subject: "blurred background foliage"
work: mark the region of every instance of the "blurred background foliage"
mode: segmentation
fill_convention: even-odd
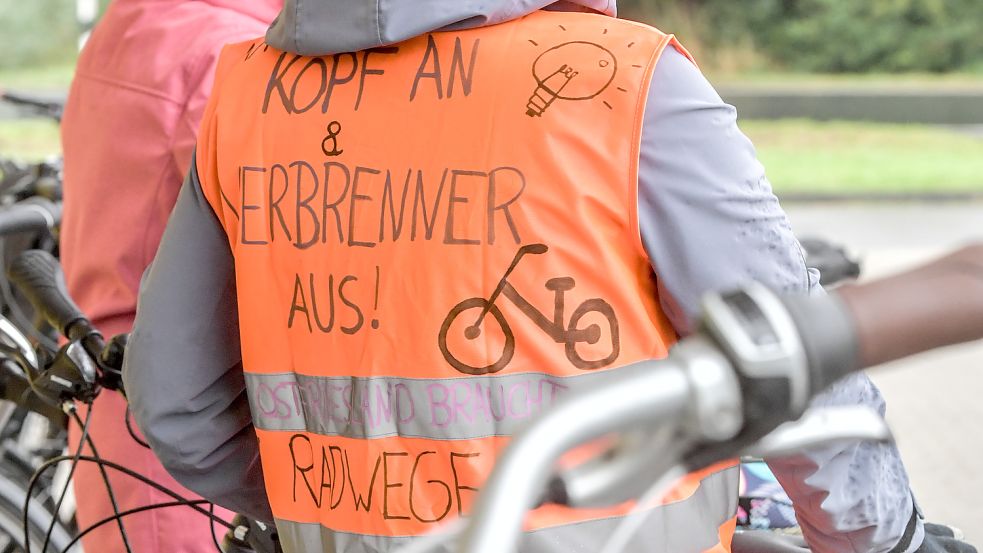
[[[651,23],[668,32],[676,33],[700,59],[702,64],[725,71],[769,68],[811,72],[930,72],[983,70],[983,1],[974,0],[620,0],[621,15]]]
[[[39,64],[66,63],[74,59],[79,29],[75,16],[75,0],[0,0],[0,63],[0,67],[21,67]]]
[[[739,104],[735,92],[767,95],[781,90],[821,99],[836,90],[875,97],[929,95],[932,109],[914,108],[923,111],[953,111],[948,94],[983,96],[983,0],[618,0],[621,17],[642,21],[678,35],[726,100]],[[966,114],[964,125],[912,124],[903,117],[881,123],[845,117],[830,121],[804,111],[788,121],[757,113],[758,121],[747,117],[755,112],[740,105],[742,128],[753,140],[779,194],[814,194],[972,192],[983,197],[983,124],[977,115]],[[0,87],[63,96],[72,79],[81,26],[76,20],[76,0],[0,0]],[[0,107],[0,154],[34,158],[58,151],[58,128],[47,120],[18,120]],[[98,0],[102,11],[110,0]]]
[[[647,22],[678,35],[698,57],[706,69],[725,73],[762,70],[836,73],[849,72],[904,72],[983,71],[983,0],[618,0],[622,16]],[[0,0],[0,68],[6,68],[69,63],[74,59],[78,29],[75,19],[75,0]],[[104,7],[109,0],[99,0]]]
[[[62,65],[72,63],[75,59],[80,29],[76,19],[76,0],[0,0],[0,68],[12,68],[45,65]],[[104,9],[110,0],[99,0],[100,9]]]

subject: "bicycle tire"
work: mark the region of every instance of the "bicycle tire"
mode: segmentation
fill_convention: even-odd
[[[453,367],[461,373],[477,376],[496,373],[506,367],[511,361],[515,352],[515,338],[504,316],[499,308],[493,304],[489,306],[487,299],[476,297],[467,299],[455,305],[445,318],[439,331],[438,338],[438,346],[445,360]],[[484,366],[472,366],[461,361],[451,353],[447,339],[448,331],[456,318],[469,309],[486,309],[499,326],[504,336],[503,350],[498,359]],[[467,338],[473,340],[478,336]],[[484,320],[488,319],[487,315]]]
[[[615,362],[620,354],[620,333],[618,320],[612,306],[602,299],[594,298],[586,301],[576,308],[571,316],[568,327],[568,336],[572,337],[586,329],[579,329],[578,324],[585,315],[592,313],[600,314],[608,322],[608,334],[611,344],[611,351],[604,357],[600,359],[585,359],[577,350],[578,341],[568,339],[565,345],[565,350],[568,360],[577,368],[583,370],[594,370],[608,366]]]
[[[23,483],[0,471],[0,553],[20,553],[26,551],[23,532],[23,509],[27,492],[25,479]],[[32,553],[41,553],[41,548],[48,528],[54,515],[36,499],[31,499],[29,514],[29,534]],[[48,551],[61,552],[71,539],[70,531],[59,522],[56,522],[50,539]],[[81,553],[81,547],[73,547],[70,551],[74,553]]]

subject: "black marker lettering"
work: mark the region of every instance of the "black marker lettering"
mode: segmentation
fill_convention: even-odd
[[[265,240],[252,240],[247,237],[247,213],[250,211],[261,211],[262,205],[255,205],[247,204],[247,185],[246,173],[265,173],[267,168],[259,167],[242,167],[240,170],[240,188],[241,198],[240,209],[242,214],[240,224],[240,243],[246,245],[265,245],[269,243]]]
[[[354,77],[358,68],[358,60],[356,54],[352,53],[342,53],[333,55],[333,63],[330,77],[322,106],[322,113],[327,113],[335,86],[345,84],[351,81]],[[343,56],[350,57],[352,65],[351,70],[345,77],[338,78],[338,70]]]
[[[368,488],[368,492],[364,496],[356,490],[351,477],[351,469],[347,450],[344,454],[345,465],[348,473],[348,481],[353,493],[354,507],[357,512],[360,509],[369,512],[371,507],[374,486],[379,468],[381,463],[381,457],[377,457],[372,476]]]
[[[324,192],[322,202],[322,244],[327,242],[327,211],[331,209],[334,213],[339,244],[345,242],[342,223],[338,205],[343,202],[347,195],[350,185],[351,177],[349,169],[343,164],[335,162],[326,162],[324,165]],[[331,182],[330,177],[332,168],[337,168],[341,170],[344,175],[344,188],[338,196],[333,202],[329,203],[328,198],[328,194]]]
[[[491,171],[489,175],[489,181],[487,211],[488,244],[492,246],[495,242],[495,212],[500,210],[503,211],[505,218],[516,244],[521,244],[521,239],[511,214],[509,210],[509,206],[517,201],[523,192],[526,185],[525,177],[519,169],[512,167],[500,167]],[[516,176],[519,184],[518,191],[510,198],[502,203],[497,203],[496,194],[496,190],[498,174],[504,172],[511,172]]]
[[[294,80],[290,93],[290,101],[293,108],[293,112],[298,114],[306,112],[316,105],[325,91],[327,80],[327,69],[324,60],[320,58],[311,58],[308,62],[300,71]],[[298,108],[296,95],[298,87],[307,71],[315,65],[319,68],[320,79],[318,85],[317,92],[307,105],[302,108]]]
[[[470,95],[472,88],[474,71],[475,67],[480,39],[475,39],[472,48],[468,67],[465,69],[461,37],[455,37],[455,47],[452,60],[447,93],[448,99],[453,96],[456,75],[460,70],[462,88],[463,92],[466,97]]]
[[[410,96],[410,102],[415,99],[420,81],[425,78],[433,79],[436,89],[438,99],[443,99],[443,93],[442,76],[440,67],[439,52],[432,34],[428,34],[428,42],[424,57],[417,71]],[[433,67],[431,71],[426,71],[431,58],[433,55]]]
[[[360,330],[364,323],[364,317],[361,310],[358,305],[349,300],[345,295],[345,285],[350,282],[354,282],[358,280],[356,276],[348,275],[342,279],[338,287],[338,294],[343,303],[352,309],[356,315],[357,319],[356,323],[350,327],[341,327],[342,332],[349,335],[354,334]]]
[[[329,313],[329,317],[327,325],[322,324],[316,300],[315,276],[312,272],[309,277],[311,296],[311,310],[313,311],[314,321],[320,331],[324,333],[330,333],[333,327],[335,318],[334,281],[334,275],[329,275],[328,279]]]
[[[304,291],[303,284],[298,273],[295,279],[295,284],[288,321],[288,328],[292,328],[294,323],[294,318],[297,312],[304,313],[309,333],[313,333],[313,328],[310,319],[310,314],[308,308]]]
[[[313,454],[313,447],[310,439],[304,435],[300,434],[293,435],[289,442],[289,446],[293,467],[293,501],[297,503],[297,490],[298,472],[307,489],[312,500],[316,506],[320,507],[320,503],[311,483],[307,478],[307,473],[314,469]],[[312,458],[310,464],[304,467],[298,464],[297,451],[294,444],[299,440],[306,442],[306,446],[307,454]]]
[[[438,190],[434,199],[431,213],[432,219],[428,218],[427,207],[426,209],[423,173],[422,169],[417,171],[417,183],[414,200],[412,225],[411,234],[411,241],[416,241],[418,206],[422,213],[422,217],[425,230],[425,240],[431,240],[437,217],[437,212],[440,204],[440,200],[446,179],[448,174],[448,170],[444,169]]]
[[[438,485],[443,487],[447,496],[447,502],[443,513],[432,519],[423,518],[414,507],[414,491],[417,471],[422,458],[427,455],[435,455],[436,451],[423,451],[416,457],[410,477],[409,502],[411,512],[415,518],[421,522],[428,523],[434,523],[439,521],[446,517],[450,510],[452,505],[452,497],[450,487],[444,482],[437,480],[427,480],[428,484]],[[427,506],[436,506],[436,501],[428,501]]]
[[[392,184],[391,172],[387,169],[383,193],[381,201],[379,233],[379,243],[383,242],[385,237],[386,207],[388,197],[388,208],[392,231],[391,237],[392,241],[396,241],[401,234],[404,220],[406,200],[409,188],[409,183],[411,178],[412,170],[408,168],[404,184],[403,191],[401,197],[398,221],[396,217]]]
[[[343,456],[344,452],[339,446],[329,446],[329,450],[333,469],[332,474],[331,486],[332,490],[331,494],[332,502],[330,506],[332,510],[336,509],[340,504],[344,496],[345,488],[345,479],[347,471]],[[334,497],[335,490],[337,490],[339,481],[341,484],[341,490],[337,498]],[[340,474],[339,467],[341,468]]]
[[[268,196],[270,208],[269,224],[270,238],[270,242],[275,242],[274,215],[275,213],[280,224],[280,227],[286,235],[288,241],[292,240],[290,232],[281,210],[279,204],[286,196],[289,186],[289,176],[286,167],[279,164],[274,164],[270,169],[269,192]],[[274,185],[278,173],[282,175],[283,187],[278,197],[274,199]]]
[[[389,484],[388,457],[407,457],[409,453],[403,452],[383,452],[384,489],[383,504],[383,515],[385,520],[410,520],[410,516],[390,515],[389,510],[389,497],[388,493],[389,489],[403,487],[403,482]]]
[[[296,212],[295,229],[296,233],[294,246],[299,249],[306,249],[317,243],[320,232],[320,223],[316,211],[309,205],[317,195],[319,188],[318,177],[313,167],[305,161],[295,161],[289,166],[297,168],[296,179]],[[308,240],[303,241],[303,226],[302,210],[308,214],[310,220],[313,224],[313,229]],[[309,195],[301,199],[304,181],[303,176],[305,170],[312,178],[314,185]]]
[[[481,240],[456,238],[454,235],[454,214],[455,204],[468,204],[467,197],[456,195],[458,177],[480,177],[484,178],[488,176],[486,173],[471,171],[464,171],[454,170],[452,172],[445,228],[444,244],[453,245],[479,245]],[[473,220],[473,217],[466,217],[467,222]]]
[[[321,473],[321,483],[316,504],[319,508],[323,503],[323,492],[325,488],[330,488],[329,502],[334,493],[333,484],[334,480],[334,476],[329,463],[329,456],[324,446],[322,445],[321,450],[322,454]]]
[[[293,109],[289,98],[283,84],[283,79],[286,74],[297,61],[302,57],[296,54],[281,72],[281,67],[288,53],[282,53],[275,64],[270,76],[267,86],[262,112],[264,114],[268,112],[269,104],[274,90],[278,93],[282,104],[288,114],[292,113]]]
[[[467,490],[472,492],[476,492],[480,491],[476,488],[464,485],[460,483],[458,474],[455,463],[455,458],[471,458],[480,456],[480,453],[460,453],[450,452],[450,463],[453,475],[458,508],[458,515],[462,517],[464,516],[464,512],[463,503],[461,495],[461,490]]]
[[[359,109],[363,95],[367,75],[382,75],[386,72],[380,69],[371,69],[368,67],[370,54],[375,54],[392,55],[398,53],[399,47],[381,47],[365,50],[363,53],[360,76],[360,82],[354,109],[356,112]]]
[[[348,237],[347,245],[351,247],[374,247],[375,243],[360,241],[356,240],[355,236],[357,207],[358,201],[371,201],[371,196],[358,194],[358,187],[361,174],[378,175],[381,171],[374,169],[362,167],[355,167],[354,176],[352,182],[352,192],[349,204]]]

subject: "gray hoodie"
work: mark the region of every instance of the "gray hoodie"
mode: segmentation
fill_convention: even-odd
[[[126,365],[125,382],[137,421],[169,472],[187,487],[227,507],[270,520],[241,372],[232,263],[228,243],[195,178],[189,178],[176,204],[156,260],[145,276]],[[817,272],[806,268],[800,248],[748,139],[737,129],[735,109],[723,102],[697,68],[680,54],[669,49],[655,68],[643,130],[639,176],[639,216],[642,238],[655,270],[663,306],[680,335],[688,333],[702,293],[755,280],[785,291],[821,293]],[[922,542],[921,524],[915,516],[907,475],[894,445],[849,444],[769,462],[794,501],[797,517],[814,552],[887,552],[896,547],[907,529],[910,545],[897,551],[914,551]],[[492,25],[541,9],[590,10],[615,15],[615,0],[579,0],[555,3],[545,0],[289,0],[266,37],[274,47],[309,55],[326,55],[395,43],[430,31]],[[865,404],[884,411],[881,394],[865,376],[858,376],[842,382],[816,400],[817,404]]]

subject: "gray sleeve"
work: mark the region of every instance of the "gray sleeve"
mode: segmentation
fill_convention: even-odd
[[[252,425],[241,365],[233,262],[228,242],[199,185],[194,162],[181,190],[153,264],[143,277],[135,324],[126,352],[123,379],[134,418],[167,471],[183,486],[222,506],[261,520],[273,520],[266,495],[256,436]]]
[[[662,306],[680,334],[690,333],[701,295],[710,290],[730,288],[753,279],[782,291],[822,293],[816,269],[807,269],[802,252],[751,143],[737,127],[735,108],[725,104],[695,66],[671,47],[657,64],[645,114],[640,161],[638,203],[640,231],[655,272]],[[805,453],[793,458],[768,460],[771,467],[795,504],[797,517],[814,552],[887,552],[901,540],[913,510],[907,475],[894,445],[852,444]],[[883,412],[885,403],[876,387],[863,374],[845,380],[814,400],[817,405],[864,404]]]

